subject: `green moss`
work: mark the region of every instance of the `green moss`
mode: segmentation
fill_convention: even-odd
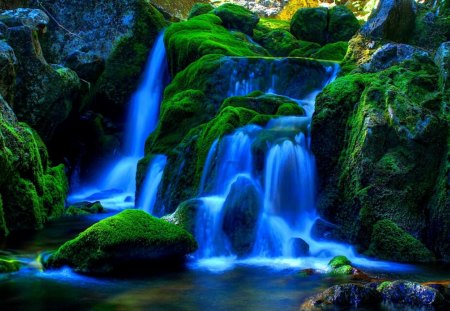
[[[332,258],[328,264],[329,267],[333,269],[336,269],[343,266],[347,266],[351,265],[351,263],[349,259],[347,257],[343,256],[337,256],[333,258]]]
[[[390,281],[386,281],[382,282],[379,286],[378,284],[377,291],[381,292],[387,287],[391,285],[393,283]]]
[[[310,57],[320,49],[320,45],[316,43],[307,41],[298,41],[299,43],[299,48],[296,49],[292,51],[289,55],[289,57]]]
[[[291,21],[291,25],[290,30],[293,35],[298,39],[323,44],[326,42],[326,33],[328,21],[328,10],[325,8],[302,8],[297,11],[293,17]]]
[[[5,217],[4,219],[3,202],[0,194],[0,241],[1,239],[1,238],[7,236],[9,232],[7,227],[6,224]]]
[[[232,56],[266,56],[267,52],[251,42],[244,36],[237,33],[231,33],[222,26],[222,22],[220,18],[211,14],[205,14],[193,18],[185,22],[172,24],[165,32],[165,41],[167,49],[171,72],[173,77],[179,72],[195,61],[208,54],[216,54]]]
[[[333,276],[338,276],[351,275],[353,272],[353,267],[349,265],[345,265],[341,266],[332,270],[330,273]]]
[[[91,202],[86,202],[72,206],[68,207],[65,212],[65,215],[72,216],[82,216],[101,213],[105,210],[104,209],[101,203],[97,201],[98,202],[89,203]]]
[[[300,48],[300,44],[294,36],[290,32],[286,30],[279,29],[277,30],[273,30],[265,34],[259,36],[255,36],[255,39],[274,56],[283,57],[287,57],[292,51]]]
[[[48,169],[46,175],[44,175],[44,187],[43,202],[43,206],[46,211],[46,216],[48,219],[57,218],[63,215],[64,211],[65,204],[65,200],[69,189],[68,181],[65,172],[64,165],[61,165],[54,167]]]
[[[238,30],[248,35],[253,36],[253,30],[259,22],[259,18],[256,14],[245,8],[234,4],[229,3],[225,3],[214,10],[214,14],[221,18],[225,27],[232,30]]]
[[[318,50],[318,51],[311,55],[312,58],[321,59],[326,60],[341,61],[343,60],[347,52],[348,47],[348,43],[346,42],[337,42],[335,43],[331,43],[324,46]]]
[[[13,259],[2,257],[0,257],[0,274],[3,273],[9,273],[16,272],[20,270],[20,263],[17,261]]]
[[[174,224],[179,226],[192,234],[194,234],[196,230],[195,224],[196,226],[197,213],[202,204],[202,201],[193,199],[194,200],[189,200],[184,202],[179,205],[174,213],[170,215],[168,215],[162,218]]]
[[[157,270],[157,265],[173,259],[181,259],[187,254],[196,250],[197,244],[191,234],[177,226],[156,218],[140,210],[126,210],[115,216],[103,220],[95,224],[83,232],[74,239],[65,243],[51,256],[45,264],[46,268],[56,268],[66,265],[74,268],[76,272],[105,274],[132,268],[136,264],[146,264]]]
[[[349,41],[356,33],[359,29],[360,25],[357,19],[351,10],[345,6],[339,5],[330,9],[328,13],[329,13],[328,29],[329,35],[328,42]]]
[[[269,18],[260,18],[260,20],[255,30],[260,32],[261,33],[267,33],[274,30],[284,30],[289,31],[290,29],[290,22],[285,20]]]
[[[435,260],[434,255],[418,240],[402,229],[390,220],[386,219],[377,222],[373,227],[371,242],[368,252],[371,255],[382,259],[399,261],[404,262],[430,262]]]
[[[207,3],[195,3],[190,12],[188,18],[189,19],[193,18],[200,15],[211,13],[214,9],[214,8],[211,4]]]

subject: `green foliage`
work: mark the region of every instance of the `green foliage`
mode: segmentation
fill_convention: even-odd
[[[45,264],[46,268],[56,268],[66,265],[73,267],[77,272],[102,274],[116,272],[121,269],[132,268],[134,263],[146,262],[152,264],[176,258],[181,258],[197,249],[197,244],[191,234],[177,226],[156,218],[140,210],[125,210],[119,214],[103,220],[90,227],[72,240],[65,243],[51,256]]]
[[[232,56],[266,56],[267,52],[251,42],[246,36],[238,33],[232,33],[222,26],[222,20],[217,16],[210,14],[205,14],[193,18],[184,22],[172,24],[165,32],[165,41],[167,49],[171,72],[173,77],[179,72],[195,61],[208,54],[216,54]]]
[[[344,58],[347,52],[348,47],[348,43],[343,41],[339,42],[333,43],[328,44],[319,49],[319,50],[310,56],[313,58],[327,60],[338,61],[342,61]]]
[[[377,222],[373,227],[371,242],[368,252],[371,255],[383,259],[393,260],[403,262],[430,262],[435,260],[434,255],[418,240],[402,229],[390,220],[386,219]]]

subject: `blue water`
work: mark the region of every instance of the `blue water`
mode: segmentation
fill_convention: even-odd
[[[155,161],[156,169],[156,179],[151,181],[151,186],[149,181],[144,181],[144,187],[150,190],[142,192],[144,196],[148,194],[154,194],[146,197],[135,199],[137,162],[144,156],[145,140],[156,129],[159,118],[159,113],[164,91],[170,80],[166,51],[164,43],[164,33],[161,33],[156,40],[149,57],[138,88],[130,100],[125,132],[124,147],[121,157],[106,166],[100,173],[100,177],[92,183],[88,183],[69,196],[69,202],[76,202],[98,198],[106,208],[116,209],[135,208],[135,201],[139,201],[139,205],[143,210],[152,211],[155,198],[154,189],[158,187],[165,163],[159,156]],[[152,173],[151,166],[148,173]]]

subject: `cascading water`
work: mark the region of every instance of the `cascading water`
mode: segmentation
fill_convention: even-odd
[[[159,114],[160,104],[162,100],[164,90],[170,79],[164,40],[164,33],[160,33],[154,44],[144,71],[141,82],[137,90],[133,95],[130,102],[125,134],[124,149],[121,157],[104,170],[96,187],[89,187],[81,193],[74,194],[69,197],[69,201],[92,200],[100,200],[105,207],[112,208],[130,208],[135,206],[134,201],[136,186],[136,179],[137,163],[144,155],[145,140],[153,132],[157,125]],[[151,180],[144,181],[142,196],[138,201],[140,206],[147,211],[151,211],[153,206],[157,188],[161,179],[165,164],[165,156],[157,156],[148,169]]]
[[[207,158],[202,179],[200,198],[202,203],[197,218],[197,230],[196,235],[199,245],[199,250],[196,254],[198,264],[213,269],[227,268],[231,261],[235,262],[236,258],[248,263],[261,263],[297,260],[301,257],[309,259],[307,267],[324,267],[327,260],[336,255],[346,255],[356,263],[368,261],[361,257],[357,257],[350,246],[328,241],[318,241],[311,234],[314,224],[319,218],[315,210],[316,182],[315,158],[310,149],[310,128],[316,97],[324,87],[335,79],[339,69],[337,64],[327,64],[322,85],[317,89],[295,100],[305,109],[306,117],[283,117],[272,120],[264,129],[254,126],[244,127],[214,143]],[[228,96],[241,96],[257,90],[287,96],[277,89],[278,74],[271,68],[272,75],[261,77],[250,71],[247,76],[238,75],[238,68],[233,71]],[[244,200],[249,196],[248,192],[259,195],[261,200],[250,200],[251,207],[248,202],[240,202],[246,210],[242,215],[238,215],[236,223],[241,223],[249,209],[257,212],[255,225],[246,220],[245,225],[255,229],[250,230],[234,227],[235,233],[227,232],[227,203],[232,196]],[[268,148],[263,171],[258,174],[252,154],[252,145],[257,137],[268,131],[280,133]],[[241,230],[243,240],[251,234],[251,247],[243,252],[239,245],[234,245],[233,234],[239,234]],[[249,187],[238,188],[243,184],[242,179],[248,180]],[[299,245],[307,245],[308,249],[299,250]],[[319,261],[322,265],[316,266]]]

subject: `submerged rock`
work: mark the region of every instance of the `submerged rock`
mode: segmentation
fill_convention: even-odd
[[[315,296],[310,298],[301,306],[300,310],[308,311],[317,310],[324,310],[336,308],[350,308],[373,307],[381,303],[382,299],[381,294],[372,288],[356,284],[344,284],[342,285],[336,285]]]
[[[406,42],[413,30],[416,16],[416,3],[412,0],[381,0],[378,6],[370,18],[366,23],[361,30],[361,33],[365,36],[374,39],[379,39],[390,40],[396,42]]]
[[[141,269],[154,271],[162,267],[178,264],[184,261],[186,255],[193,252],[197,249],[197,244],[191,234],[177,226],[156,218],[140,210],[125,210],[119,214],[101,221],[92,226],[72,240],[67,242],[48,258],[45,264],[46,269],[58,268],[65,266],[71,266],[76,272],[91,274],[104,274],[119,273]]]

